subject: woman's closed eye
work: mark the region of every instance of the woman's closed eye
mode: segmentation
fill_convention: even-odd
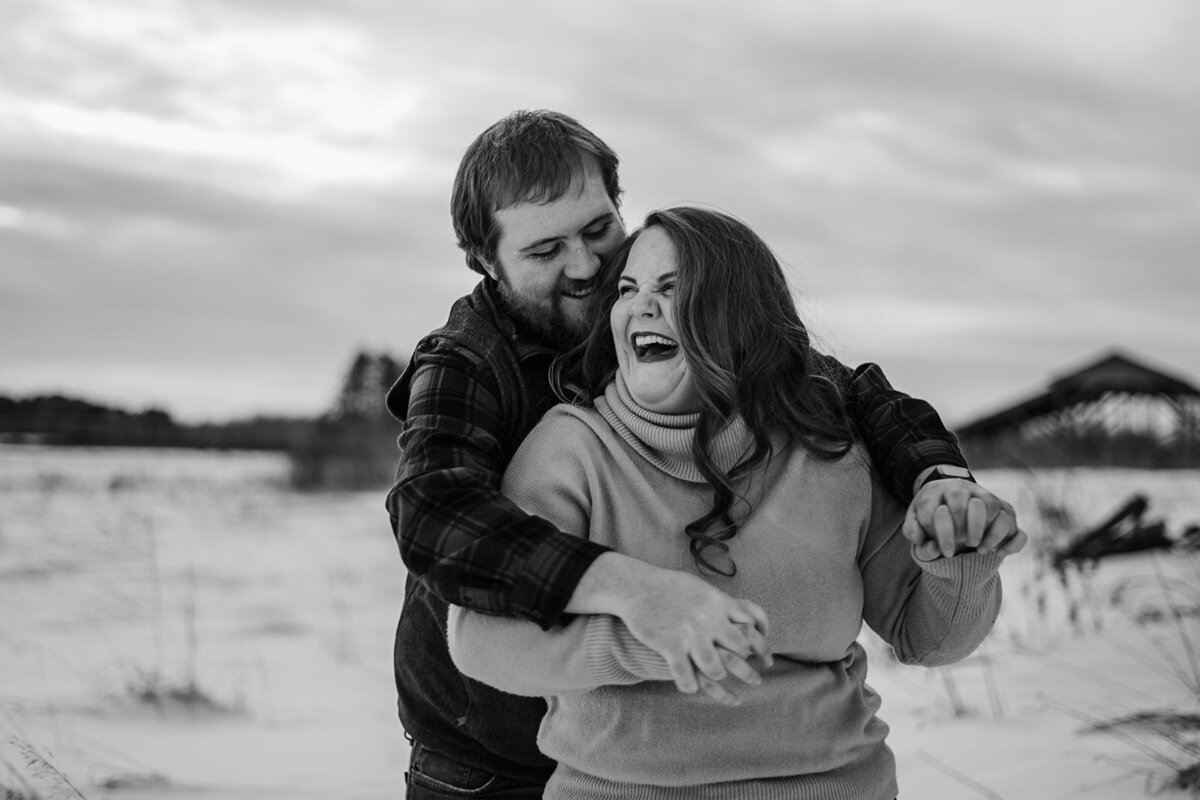
[[[666,297],[672,296],[676,287],[676,282],[673,280],[667,280],[662,283],[654,285],[647,284],[653,293]],[[618,288],[618,297],[627,299],[631,298],[637,294],[640,288],[637,284],[629,282],[621,284]]]

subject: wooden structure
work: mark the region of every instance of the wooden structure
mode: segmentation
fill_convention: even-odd
[[[1191,466],[1200,464],[1200,389],[1188,381],[1155,369],[1114,350],[1081,368],[1055,377],[1044,392],[961,426],[956,430],[964,449],[979,466],[1023,465],[1124,464],[1139,466]]]

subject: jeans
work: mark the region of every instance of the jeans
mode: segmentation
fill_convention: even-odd
[[[409,768],[405,775],[407,787],[405,800],[458,800],[462,798],[483,798],[487,800],[541,800],[546,785],[540,782],[532,783],[502,776],[463,764],[413,742]]]
[[[456,761],[444,755],[428,749],[417,743],[413,743],[408,772],[404,775],[407,785],[406,800],[454,800],[464,798],[483,798],[487,800],[540,800],[546,784],[540,782],[532,783],[495,774]]]

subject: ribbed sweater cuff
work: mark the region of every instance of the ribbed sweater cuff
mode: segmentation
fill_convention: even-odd
[[[660,655],[637,640],[617,618],[605,615],[598,615],[589,619],[584,635],[584,648],[586,655],[586,667],[589,680],[597,685],[623,685],[653,680],[670,680],[672,676],[666,662]]]
[[[990,583],[998,578],[998,570],[1004,556],[998,553],[967,553],[948,558],[940,558],[930,561],[914,559],[925,573],[936,580],[930,583],[929,589],[940,607],[946,610],[954,609],[948,619],[951,624],[958,622],[977,619],[992,609],[994,605]]]

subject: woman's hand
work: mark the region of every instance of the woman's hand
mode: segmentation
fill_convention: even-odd
[[[765,611],[752,602],[733,598],[693,575],[650,567],[657,573],[631,593],[627,607],[620,616],[633,635],[664,658],[680,691],[691,693],[701,690],[718,701],[730,702],[732,693],[718,683],[731,674],[748,684],[759,683],[758,673],[745,662],[752,655],[757,655],[770,665],[771,658],[766,639],[768,624]]]
[[[748,685],[756,686],[762,683],[761,675],[749,664],[749,660],[759,655],[752,647],[736,652],[723,647],[717,647],[717,653],[728,674]],[[701,672],[696,672],[696,679],[701,691],[724,705],[736,706],[740,704],[740,699],[736,693]],[[773,663],[768,652],[765,658],[760,659],[768,667]],[[757,631],[746,630],[748,640],[754,640]]]
[[[731,675],[749,685],[759,682],[759,675],[746,661],[757,655],[767,667],[773,663],[767,642],[768,622],[764,609],[752,602],[731,597],[693,574],[657,567],[614,551],[598,556],[581,580],[565,610],[572,614],[610,614],[622,620],[633,636],[664,659],[680,692],[691,693],[701,690],[722,703],[736,702],[736,696],[718,683]]]

